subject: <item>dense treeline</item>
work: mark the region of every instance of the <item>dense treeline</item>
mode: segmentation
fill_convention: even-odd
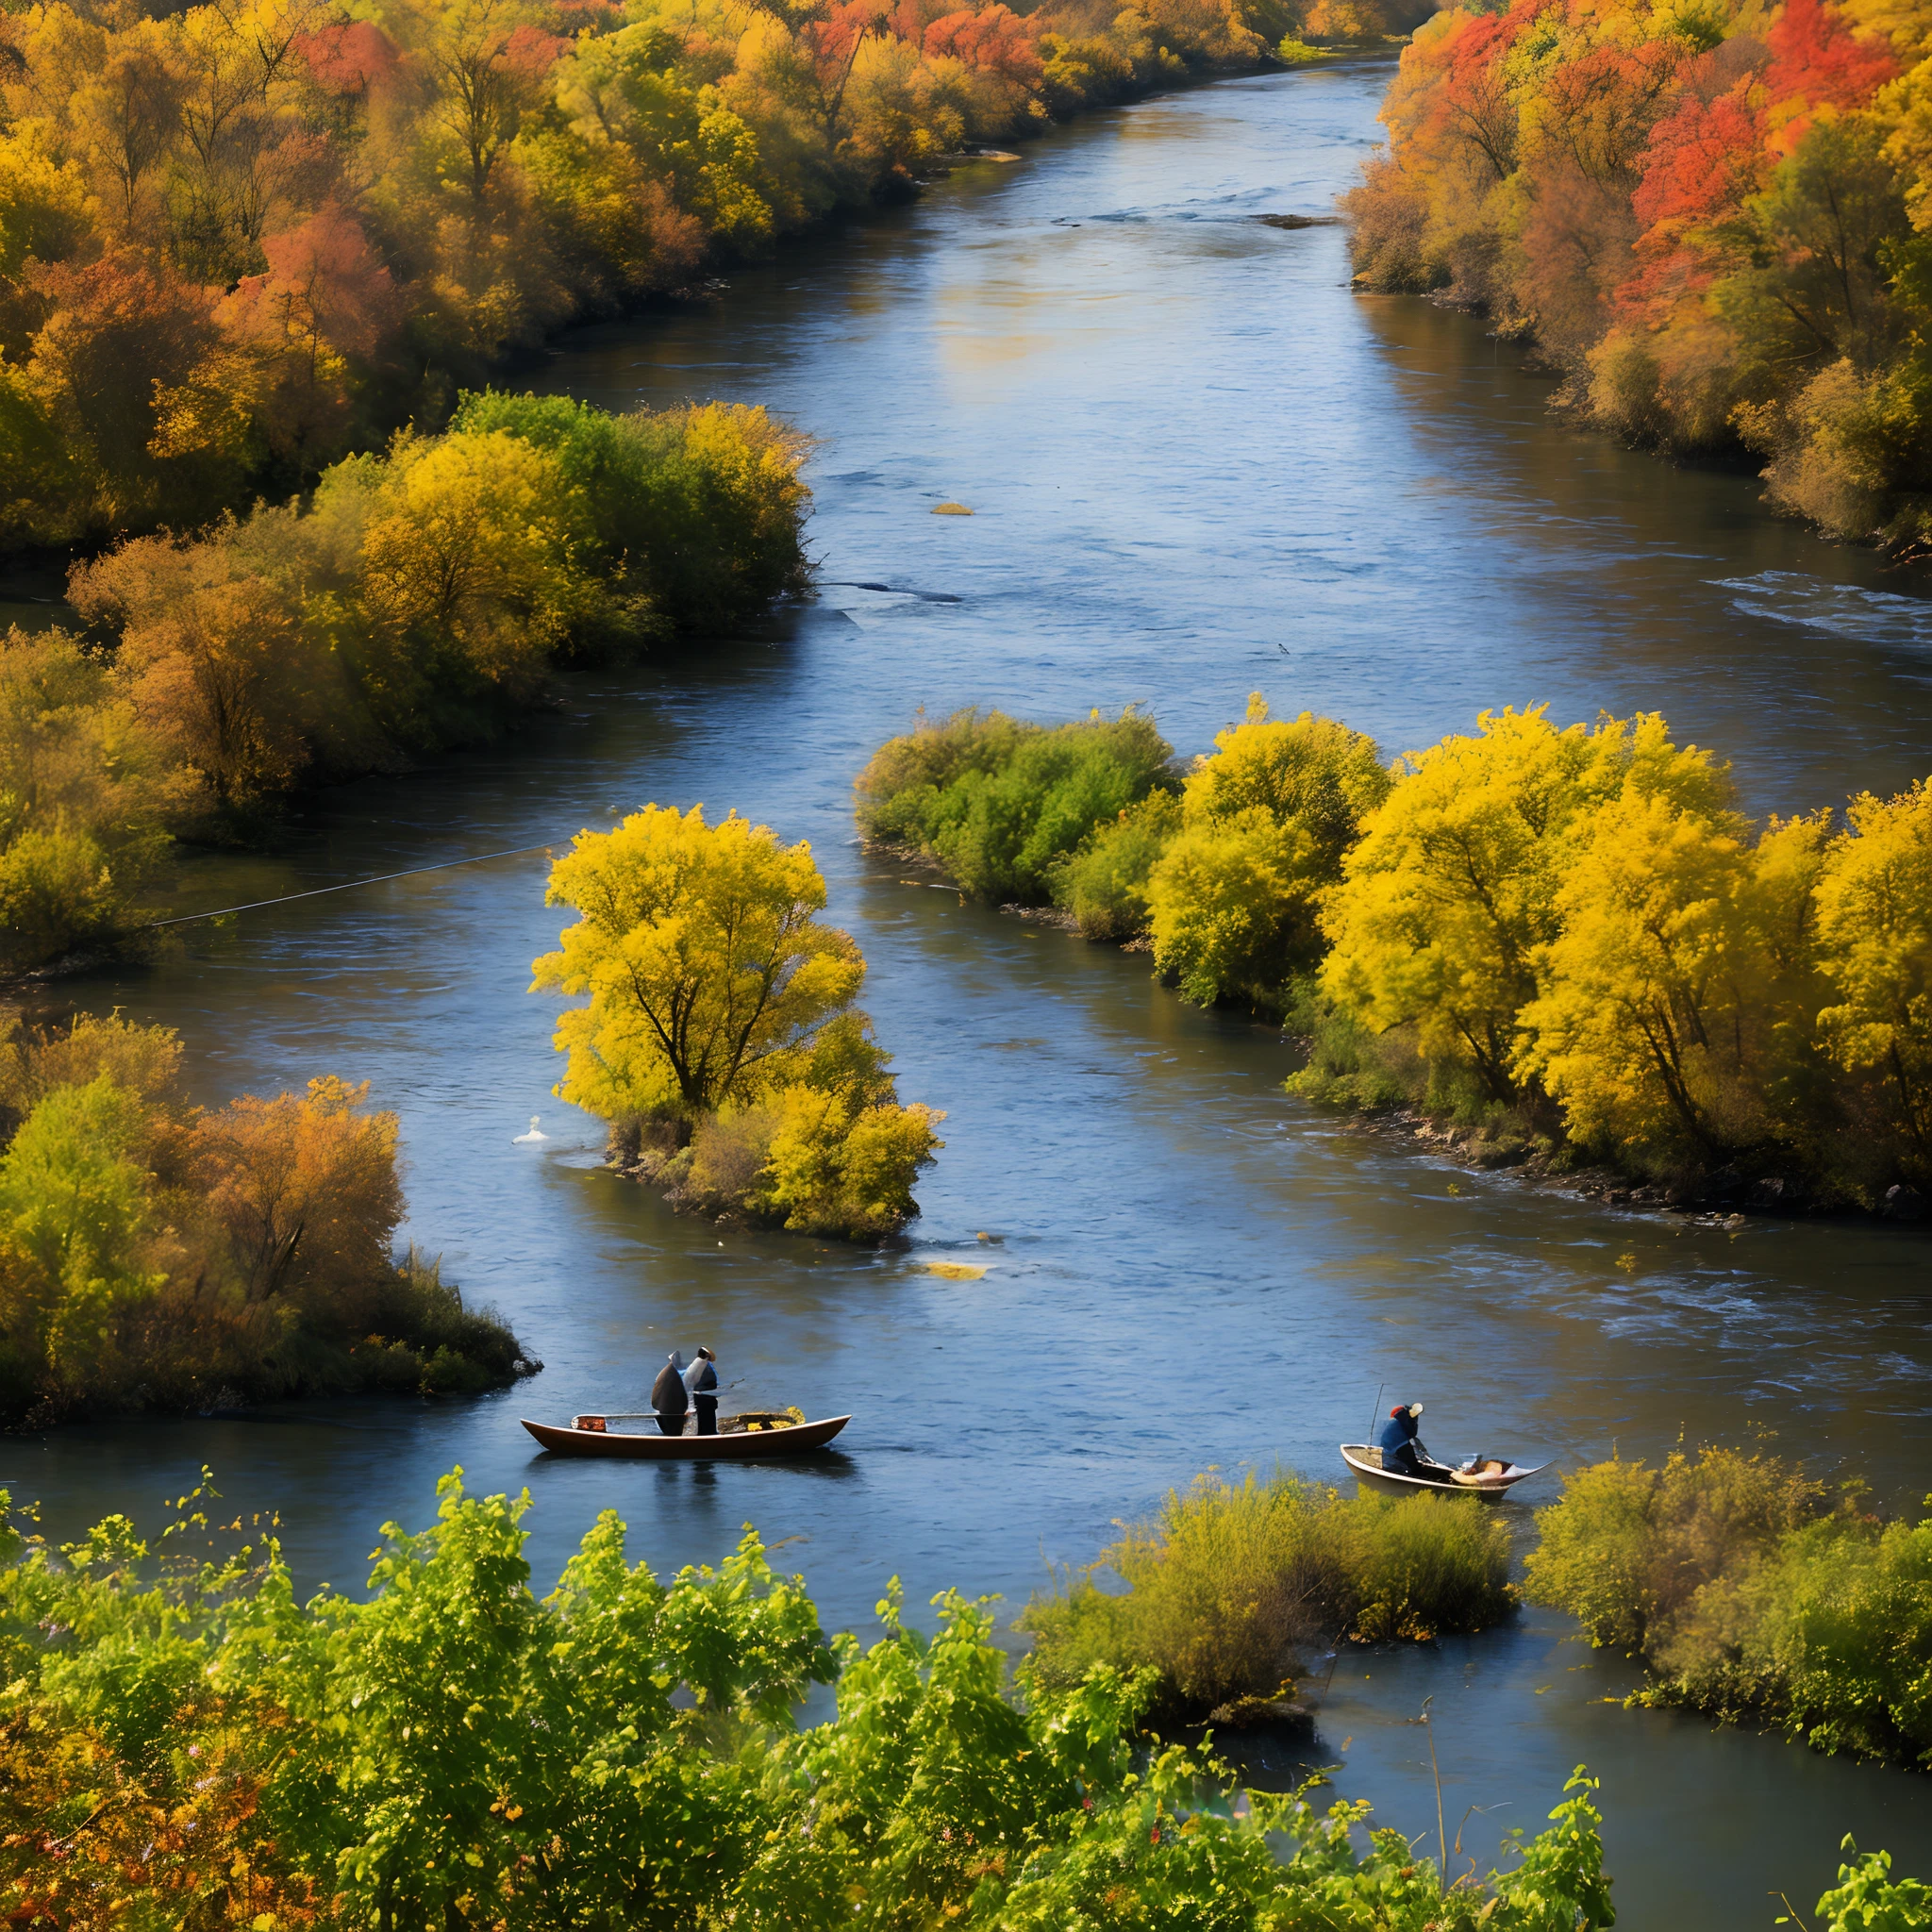
[[[1164,742],[1139,714],[1046,730],[966,713],[885,746],[858,780],[860,823],[874,835],[908,838],[982,891],[1058,902],[1093,937],[1146,934],[1158,972],[1191,999],[1283,1016],[1311,1041],[1311,1065],[1289,1084],[1309,1098],[1369,1108],[1407,1101],[1483,1128],[1502,1149],[1596,1159],[1715,1195],[1874,1207],[1915,1215],[1932,1183],[1932,796],[1924,789],[1754,825],[1739,809],[1726,767],[1708,751],[1674,744],[1657,715],[1558,729],[1540,708],[1483,714],[1476,730],[1380,766],[1372,741],[1327,719],[1272,720],[1259,697],[1174,790]]]
[[[890,190],[949,151],[1194,75],[1254,66],[1296,21],[1288,0],[1148,0],[1125,9],[1077,0],[1023,15],[1001,4],[852,0],[278,0],[154,8],[126,0],[50,0],[0,12],[0,548],[201,522],[259,491],[285,497],[349,450],[377,445],[400,424],[440,425],[459,385],[564,322],[687,284],[705,258],[758,250],[774,235]],[[1343,17],[1380,0],[1316,0]]]
[[[1157,1521],[1129,1526],[1091,1566],[1029,1602],[1016,1626],[1036,1636],[1028,1665],[1032,1681],[1065,1688],[1078,1683],[1095,1663],[1153,1673],[1157,1709],[1224,1725],[1293,1714],[1297,1679],[1338,1641],[1427,1641],[1440,1634],[1481,1630],[1509,1615],[1518,1598],[1509,1581],[1510,1536],[1503,1518],[1474,1496],[1343,1496],[1331,1487],[1280,1473],[1266,1482],[1201,1476],[1186,1493],[1171,1493]],[[1124,1591],[1102,1591],[1091,1574],[1104,1566],[1128,1587]]]
[[[0,1046],[0,1420],[44,1424],[90,1407],[200,1407],[260,1397],[367,1390],[470,1391],[506,1381],[525,1367],[516,1340],[497,1318],[465,1309],[459,1292],[413,1252],[399,1264],[392,1248],[405,1208],[397,1173],[397,1120],[365,1107],[365,1090],[330,1077],[311,1081],[305,1094],[244,1095],[212,1111],[188,1107],[181,1093],[182,1045],[171,1029],[83,1016],[52,1032],[11,1024]]]
[[[1857,1483],[1833,1491],[1781,1457],[1707,1448],[1694,1455],[1674,1452],[1659,1469],[1612,1459],[1568,1474],[1560,1501],[1538,1514],[1541,1541],[1526,1560],[1525,1594],[1580,1618],[1592,1641],[1641,1657],[1652,1674],[1636,1702],[1703,1709],[1723,1720],[1774,1727],[1818,1749],[1932,1768],[1932,1520],[1885,1523],[1865,1509]]]
[[[918,1172],[936,1157],[941,1111],[903,1105],[869,1017],[855,1005],[867,964],[848,933],[820,922],[827,889],[806,842],[783,847],[771,830],[732,814],[708,826],[700,805],[686,812],[648,806],[606,834],[583,830],[553,866],[545,903],[573,907],[581,916],[560,935],[560,950],[533,961],[534,988],[587,997],[559,1018],[555,1045],[569,1056],[558,1096],[611,1122],[610,1161],[691,1211],[861,1241],[893,1233],[920,1211],[911,1191]]]
[[[1725,0],[1672,6],[1516,0],[1513,5],[1445,9],[1416,35],[1383,108],[1391,142],[1349,199],[1358,279],[1380,290],[1439,290],[1487,310],[1566,374],[1561,399],[1614,432],[1676,451],[1747,449],[1765,460],[1771,500],[1839,535],[1910,547],[1932,541],[1932,13],[1922,0]]]
[[[129,896],[154,878],[175,837],[232,839],[303,780],[346,776],[491,733],[529,702],[555,663],[741,619],[804,582],[802,441],[755,408],[719,406],[615,417],[568,400],[485,392],[465,397],[445,434],[398,437],[384,455],[344,458],[325,472],[308,502],[221,520],[201,536],[136,538],[72,573],[69,596],[87,632],[8,635],[0,658],[0,970],[32,967],[130,924]]]
[[[1301,1798],[1233,1792],[1205,1755],[1148,1740],[1138,1729],[1145,1679],[1103,1667],[1058,1693],[1031,1685],[1023,1708],[1007,1696],[988,1610],[948,1593],[930,1640],[901,1625],[893,1590],[877,1643],[826,1637],[799,1579],[775,1576],[755,1534],[717,1571],[686,1569],[666,1584],[627,1559],[623,1523],[607,1511],[541,1602],[530,1588],[520,1502],[465,1497],[448,1477],[436,1526],[416,1536],[387,1525],[366,1603],[328,1591],[300,1607],[275,1542],[211,1557],[207,1496],[149,1552],[121,1517],[58,1555],[8,1529],[0,1583],[0,1910],[18,1924],[307,1927],[678,1925],[899,1931],[946,1924],[1017,1932],[1181,1924],[1202,1931],[1571,1932],[1613,1923],[1590,1780],[1583,1778],[1507,1874],[1445,1881],[1397,1830],[1378,1830],[1359,1856],[1348,1838],[1368,1807],[1343,1802],[1320,1818]],[[799,1729],[799,1699],[833,1683],[837,1716]]]

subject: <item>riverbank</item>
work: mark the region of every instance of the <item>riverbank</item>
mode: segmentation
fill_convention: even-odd
[[[1728,768],[1708,750],[1674,743],[1658,713],[1559,727],[1541,706],[1481,712],[1475,728],[1383,764],[1374,741],[1331,718],[1274,718],[1261,693],[1185,768],[1144,712],[1049,726],[972,708],[886,741],[854,780],[855,817],[863,837],[915,849],[976,898],[1050,903],[1090,941],[1147,940],[1157,977],[1190,1002],[1282,1021],[1305,1055],[1287,1090],[1317,1105],[1371,1115],[1406,1109],[1484,1165],[1557,1174],[1607,1167],[1620,1201],[1854,1209],[1917,1221],[1932,1172],[1932,1028],[1915,1002],[1932,935],[1924,854],[1932,847],[1932,800],[1921,785],[1892,799],[1855,796],[1840,827],[1829,809],[1753,824],[1740,809]]]
[[[1896,267],[1914,245],[1914,212],[1929,188],[1925,158],[1903,134],[1905,105],[1932,71],[1917,27],[1873,25],[1857,10],[1795,0],[1767,17],[1690,36],[1634,15],[1560,9],[1562,39],[1521,68],[1532,24],[1450,8],[1417,32],[1384,104],[1391,142],[1346,197],[1357,282],[1383,291],[1437,291],[1489,317],[1499,333],[1528,343],[1563,382],[1555,400],[1573,418],[1665,455],[1754,456],[1770,502],[1835,536],[1923,562],[1932,552],[1932,474],[1923,365],[1926,291]],[[1857,243],[1827,241],[1847,218],[1858,224]]]

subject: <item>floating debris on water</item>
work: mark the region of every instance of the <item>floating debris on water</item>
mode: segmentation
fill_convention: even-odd
[[[972,516],[974,512],[969,508],[957,502],[946,502],[936,506],[931,513],[937,515]]]
[[[985,1267],[946,1261],[929,1261],[924,1264],[925,1269],[936,1275],[948,1280],[977,1280],[983,1278],[989,1271]]]

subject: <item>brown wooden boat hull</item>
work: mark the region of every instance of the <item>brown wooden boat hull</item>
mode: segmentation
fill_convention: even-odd
[[[761,1460],[807,1452],[828,1444],[852,1419],[847,1415],[786,1427],[710,1436],[617,1433],[559,1427],[521,1418],[523,1425],[546,1451],[562,1455],[646,1459]]]

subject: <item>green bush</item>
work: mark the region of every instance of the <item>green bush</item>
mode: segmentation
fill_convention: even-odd
[[[1391,1043],[1379,1038],[1321,989],[1319,982],[1309,975],[1291,983],[1283,1016],[1283,1034],[1306,1041],[1307,1064],[1284,1082],[1287,1091],[1316,1105],[1363,1112],[1382,1111],[1419,1097],[1427,1071],[1399,1062]]]
[[[1102,823],[1050,871],[1052,903],[1073,916],[1083,936],[1095,941],[1126,942],[1146,933],[1151,916],[1145,890],[1153,868],[1180,828],[1181,815],[1177,795],[1164,790],[1152,791],[1137,804],[1124,808],[1113,820]]]
[[[1028,1679],[1049,1688],[1078,1682],[1095,1662],[1153,1671],[1167,1703],[1191,1712],[1287,1694],[1307,1651],[1338,1641],[1426,1640],[1440,1633],[1480,1630],[1507,1615],[1516,1598],[1508,1578],[1510,1543],[1507,1524],[1474,1496],[1353,1497],[1298,1476],[1279,1474],[1265,1483],[1250,1475],[1239,1485],[1204,1474],[1186,1493],[1172,1492],[1158,1520],[1131,1527],[1097,1559],[1129,1586],[1125,1595],[1104,1592],[1086,1571],[1029,1602],[1017,1625],[1036,1635]]]
[[[1050,900],[1055,871],[1095,829],[1174,782],[1172,748],[1148,719],[1130,707],[1113,721],[1093,712],[1088,721],[1045,729],[996,712],[961,711],[937,726],[922,721],[912,733],[882,745],[857,782],[858,816],[867,838],[909,845],[941,863],[964,890],[977,897],[1038,905]]]
[[[780,595],[805,589],[809,574],[801,538],[810,492],[798,475],[808,442],[758,408],[720,404],[616,416],[569,398],[486,391],[463,396],[451,427],[478,434],[503,430],[551,455],[586,507],[593,537],[581,563],[604,594],[586,625],[591,641],[643,642],[665,628],[687,632],[741,622]]]
[[[1696,1455],[1674,1454],[1659,1470],[1614,1460],[1571,1474],[1557,1502],[1538,1515],[1542,1541],[1526,1561],[1526,1594],[1579,1617],[1592,1641],[1641,1657],[1652,1674],[1638,1702],[1702,1709],[1724,1721],[1768,1724],[1819,1750],[1932,1766],[1932,1521],[1886,1524],[1860,1509],[1856,1486],[1835,1496],[1789,1462],[1772,1456],[1707,1448]]]
[[[826,1636],[799,1579],[775,1574],[755,1533],[724,1563],[659,1579],[627,1557],[624,1524],[606,1511],[545,1597],[533,1591],[521,1520],[529,1501],[464,1496],[458,1474],[443,1480],[437,1523],[422,1534],[386,1524],[365,1602],[328,1590],[303,1605],[270,1528],[220,1530],[206,1482],[152,1546],[121,1516],[57,1554],[0,1522],[0,1914],[19,1924],[367,1927],[739,1926],[757,1932],[891,1932],[954,1924],[968,1932],[1121,1932],[1158,1924],[1214,1932],[1339,1926],[1368,1932],[1560,1932],[1614,1923],[1591,1780],[1578,1772],[1544,1834],[1519,1846],[1514,1870],[1453,1884],[1392,1827],[1351,1844],[1369,1807],[1342,1802],[1319,1817],[1303,1794],[1229,1793],[1229,1774],[1202,1752],[1151,1745],[1140,1728],[1149,1680],[1102,1666],[1067,1690],[1011,1701],[988,1607],[944,1593],[931,1638],[905,1627],[890,1585],[876,1643]],[[834,1683],[836,1715],[800,1729],[803,1695]]]

